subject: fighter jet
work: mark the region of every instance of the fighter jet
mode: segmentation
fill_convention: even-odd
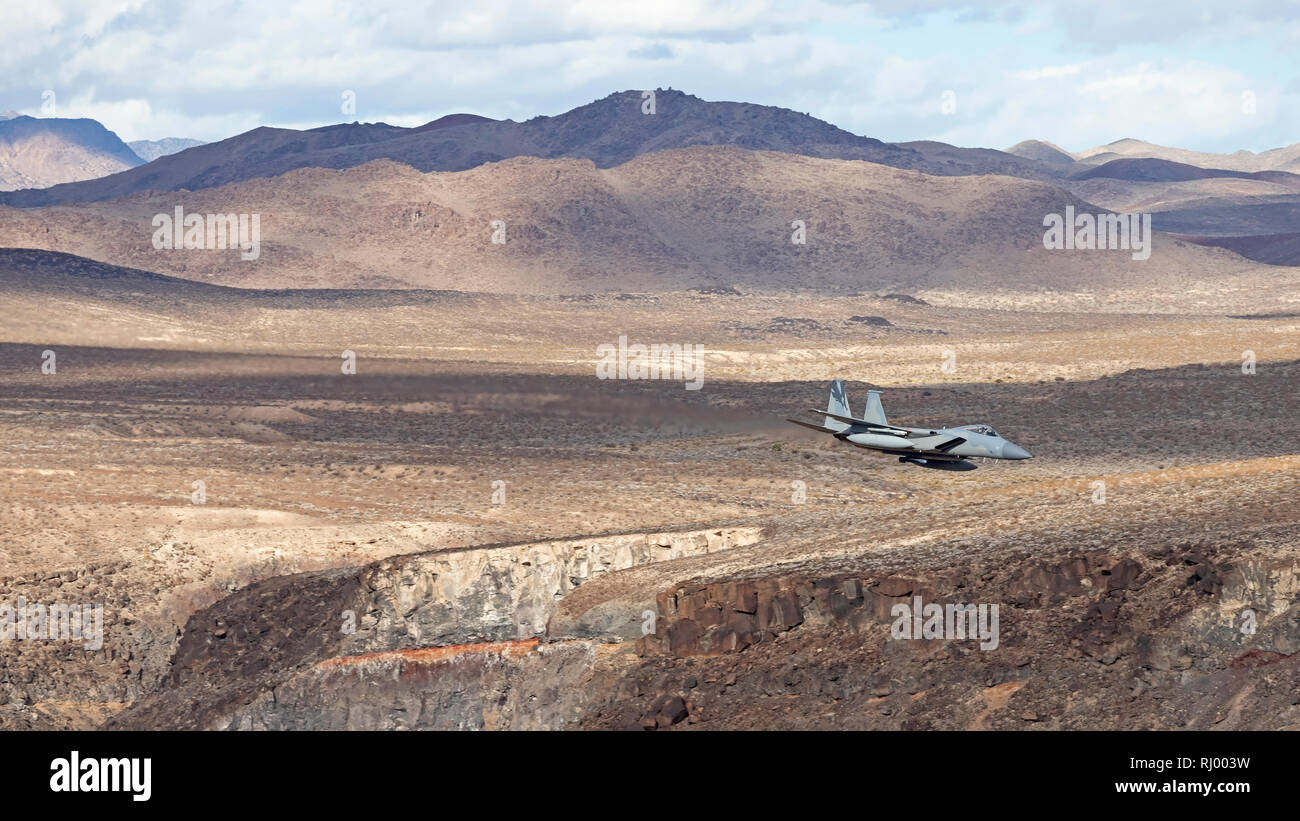
[[[973,457],[1012,460],[1021,460],[1033,458],[1029,452],[1000,436],[994,428],[985,424],[972,424],[949,428],[932,429],[892,425],[886,419],[879,390],[870,390],[863,418],[851,417],[843,380],[833,380],[827,410],[811,409],[811,413],[824,415],[824,423],[820,425],[796,419],[786,420],[813,430],[832,434],[835,438],[858,447],[898,456],[898,462],[934,469],[956,471],[976,470],[977,464],[966,460]]]

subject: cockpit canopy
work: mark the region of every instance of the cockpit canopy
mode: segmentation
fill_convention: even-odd
[[[989,436],[998,437],[999,435],[995,429],[991,426],[986,424],[972,424],[959,427],[960,430],[968,430],[975,433]]]

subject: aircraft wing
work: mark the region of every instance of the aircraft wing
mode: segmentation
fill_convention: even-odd
[[[837,433],[838,431],[819,425],[795,419],[787,419],[786,421],[817,431],[827,433]]]
[[[934,450],[946,453],[952,449],[966,442],[966,438],[958,436],[955,436],[933,447]]]
[[[911,432],[907,430],[888,426],[884,426],[864,420],[851,417],[838,415],[834,413],[819,409],[808,409],[812,412],[849,424],[868,428],[870,433],[888,434],[903,437],[907,437]]]
[[[912,440],[912,447],[919,453],[942,457],[947,456],[951,450],[967,441],[965,437],[955,436],[949,436],[944,439],[942,434],[937,434],[933,436],[914,436]],[[927,440],[939,439],[943,440],[933,443]],[[954,458],[965,458],[963,457],[950,457]]]

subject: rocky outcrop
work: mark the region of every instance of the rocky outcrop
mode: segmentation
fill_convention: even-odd
[[[434,730],[495,729],[556,729],[576,724],[586,713],[588,696],[584,689],[599,648],[591,642],[541,644],[536,640],[512,641],[382,653],[331,659],[289,678],[211,726],[216,729],[323,730],[427,729]]]
[[[967,561],[938,573],[813,575],[792,573],[748,580],[679,586],[657,597],[657,630],[636,643],[643,664],[633,670],[622,700],[594,700],[588,727],[664,729],[658,711],[669,699],[682,698],[687,718],[667,725],[751,729],[796,728],[916,729],[1011,728],[1262,728],[1300,726],[1300,560],[1259,552],[1184,545],[1121,558],[1103,551],[1049,558],[1024,557],[995,566]],[[893,607],[918,597],[927,602],[987,602],[1000,604],[999,642],[994,650],[956,637],[902,640],[892,633]]]
[[[974,556],[933,571],[904,564],[867,571],[776,568],[747,577],[683,580],[657,592],[618,582],[617,574],[665,558],[680,558],[748,544],[758,533],[737,529],[593,538],[399,557],[345,572],[302,575],[252,586],[191,619],[168,684],[129,709],[111,726],[264,729],[854,728],[858,729],[1165,728],[1257,728],[1300,725],[1300,561],[1286,549],[1264,550],[1257,545],[1183,544],[1122,556],[1103,549],[1048,555]],[[897,635],[898,606],[919,601],[943,605],[997,605],[996,643],[947,633]],[[608,574],[609,586],[584,588],[574,609],[556,607],[579,586]],[[350,633],[336,627],[349,614],[356,622]]]
[[[497,671],[501,688],[546,673],[564,651],[537,648],[537,655],[494,652],[514,640],[541,638],[558,601],[578,586],[621,570],[753,545],[761,534],[756,527],[737,527],[675,532],[628,534],[421,553],[381,560],[363,567],[295,574],[251,585],[190,617],[167,676],[154,691],[108,722],[112,728],[190,728],[273,726],[358,728],[369,713],[327,711],[311,693],[328,695],[337,684],[341,703],[350,703],[349,687],[375,695],[375,677],[394,711],[408,712],[417,693],[401,684],[474,665]],[[491,698],[486,694],[478,712],[473,699],[454,719],[420,719],[417,726],[488,726]],[[427,655],[430,648],[468,645],[469,649]]]
[[[359,628],[344,639],[342,649],[347,654],[468,642],[495,641],[544,635],[558,601],[580,585],[619,570],[753,545],[759,540],[759,528],[740,527],[655,534],[628,534],[531,544],[417,554],[381,561],[363,570],[361,593],[354,606]]]
[[[149,608],[149,603],[137,601],[119,581],[122,565],[103,563],[79,569],[0,577],[0,677],[0,704],[4,707],[0,725],[12,729],[31,727],[54,729],[75,727],[67,722],[84,717],[96,722],[112,711],[152,690],[166,674],[167,662],[180,636],[175,626],[142,620],[136,614]],[[73,607],[103,614],[87,620],[81,639],[63,634],[63,623],[57,625],[58,639],[41,639],[18,632],[19,607],[32,628],[36,626],[36,612],[48,614],[51,607]],[[44,703],[67,703],[74,698],[85,704],[71,715],[48,713],[41,708]],[[92,636],[97,624],[101,631],[97,640]]]

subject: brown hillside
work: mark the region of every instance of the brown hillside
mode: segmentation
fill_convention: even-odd
[[[864,162],[819,159],[728,147],[698,147],[653,153],[603,171],[589,160],[517,158],[457,173],[423,173],[393,162],[374,162],[351,170],[301,169],[277,178],[252,180],[197,192],[140,193],[109,202],[26,210],[0,209],[0,245],[53,250],[199,281],[250,287],[406,287],[524,293],[674,290],[722,283],[755,290],[851,291],[889,287],[1076,291],[1140,285],[1162,287],[1245,272],[1254,265],[1224,250],[1199,248],[1158,234],[1151,259],[1136,262],[1127,251],[1048,251],[1042,246],[1044,216],[1072,204],[1081,212],[1098,210],[1053,185],[1004,177],[936,177]],[[261,258],[244,262],[237,251],[154,250],[151,219],[180,205],[189,213],[257,213],[261,215]],[[790,242],[795,219],[806,222],[807,244]],[[493,220],[506,222],[506,244],[491,243]]]

